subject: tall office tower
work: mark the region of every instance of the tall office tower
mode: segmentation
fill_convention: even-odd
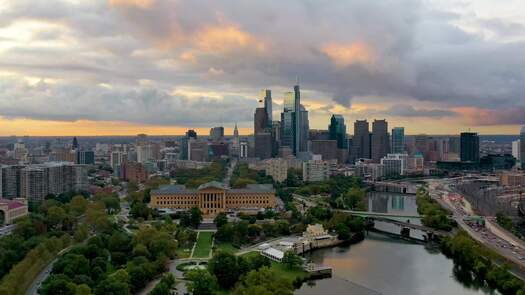
[[[308,132],[309,128],[308,111],[300,103],[300,90],[299,85],[294,85],[294,92],[289,92],[285,93],[283,114],[281,112],[281,145],[290,147],[295,155],[299,152],[303,152],[307,151],[308,145]]]
[[[336,140],[337,142],[337,148],[340,149],[347,149],[348,147],[348,143],[346,131],[346,125],[345,125],[343,116],[334,114],[331,118],[330,123],[328,127],[329,135],[329,139],[332,140]]]
[[[78,141],[76,137],[74,137],[72,143],[72,149],[77,150],[79,147]]]
[[[256,108],[256,110],[254,114],[254,133],[255,135],[259,133],[266,132],[267,128],[268,128],[267,115],[265,109],[266,108]]]
[[[391,145],[392,153],[396,154],[400,154],[405,152],[405,144],[404,127],[393,127],[392,132]]]
[[[189,155],[188,144],[189,139],[197,139],[197,132],[191,129],[186,132],[186,133],[184,137],[180,138],[179,143],[179,147],[180,151],[179,156],[181,160],[187,160],[189,159]]]
[[[262,160],[263,159],[271,158],[272,156],[272,137],[270,132],[260,132],[256,134],[255,135],[255,157],[256,157]]]
[[[272,102],[271,91],[270,89],[266,89],[261,91],[261,100],[263,100],[264,104],[264,108],[267,115],[267,122],[268,126],[267,127],[271,128],[272,126],[273,119],[272,110]]]
[[[389,145],[388,124],[386,120],[374,120],[372,127],[372,131],[371,150],[372,154],[371,155],[373,161],[378,162],[389,153]]]
[[[208,145],[207,141],[197,140],[193,138],[188,139],[188,160],[201,162],[205,162],[208,161]]]
[[[521,129],[520,136],[520,153],[521,169],[524,170],[525,170],[525,127],[524,125]]]
[[[309,127],[308,110],[307,112],[303,105],[300,106],[299,119],[299,127],[298,131],[299,135],[299,145],[297,151],[298,152],[307,152],[308,150],[308,145]]]
[[[352,151],[352,159],[355,160],[361,158],[365,158],[370,159],[370,140],[369,123],[365,120],[357,120],[354,124],[353,148]]]
[[[214,127],[210,129],[210,137],[212,142],[219,142],[223,140],[224,136],[224,127],[220,126],[218,127]]]
[[[0,186],[1,193],[1,197],[7,199],[11,199],[15,198],[20,197],[20,175],[21,171],[25,166],[13,165],[15,166],[0,166],[1,174],[1,188]]]
[[[272,156],[276,156],[278,153],[279,148],[281,145],[281,122],[279,121],[273,121],[272,124],[272,128],[271,132],[272,136]]]
[[[518,163],[521,163],[521,140],[519,139],[517,140],[512,142],[512,156],[516,159]]]
[[[469,132],[464,132],[460,134],[460,157],[461,161],[479,162],[479,137],[477,133]]]
[[[21,187],[20,191],[21,197],[27,198],[27,200],[39,202],[44,200],[48,190],[47,183],[44,181],[46,177],[44,169],[37,167],[27,167],[21,170]]]

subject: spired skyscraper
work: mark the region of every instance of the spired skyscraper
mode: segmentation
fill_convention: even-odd
[[[270,89],[266,89],[261,91],[261,99],[264,103],[264,108],[267,116],[267,120],[268,126],[270,129],[272,126],[273,117],[272,108],[272,102],[271,91]]]
[[[299,152],[307,152],[308,133],[309,129],[308,112],[300,103],[300,90],[299,85],[294,85],[294,92],[286,92],[284,100],[284,108],[281,114],[281,145],[290,147],[296,156]]]
[[[392,129],[391,140],[391,147],[392,153],[397,154],[401,154],[405,153],[405,144],[404,127],[395,127]]]

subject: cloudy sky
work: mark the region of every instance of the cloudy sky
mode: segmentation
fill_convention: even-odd
[[[310,112],[310,128],[325,129],[331,113],[343,114],[352,133],[351,123],[357,119],[387,118],[392,126],[405,126],[407,133],[451,134],[470,129],[485,134],[517,134],[525,119],[525,0],[285,0],[61,0],[0,0],[0,135],[99,135],[148,133],[153,134],[180,134],[190,127],[206,134],[211,126],[223,125],[230,131],[236,121],[246,135],[252,131],[252,121],[260,89],[272,88],[274,100],[274,118],[278,119],[284,91],[289,91],[299,76],[303,103]]]

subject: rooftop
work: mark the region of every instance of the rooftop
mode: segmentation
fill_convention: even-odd
[[[196,193],[200,190],[208,188],[215,188],[224,189],[230,192],[235,193],[242,193],[265,192],[274,192],[273,185],[269,184],[249,184],[244,188],[230,189],[226,189],[222,183],[216,181],[212,181],[201,185],[196,189],[187,188],[183,185],[162,185],[157,189],[152,191],[152,194],[161,195],[165,195],[181,193]]]

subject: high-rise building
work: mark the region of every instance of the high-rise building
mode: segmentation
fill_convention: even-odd
[[[521,140],[519,139],[512,142],[512,155],[517,161],[519,164],[521,161]]]
[[[202,162],[206,162],[208,159],[208,143],[204,141],[199,140],[192,138],[191,137],[188,141],[188,159],[194,161]]]
[[[259,133],[266,132],[266,131],[268,127],[267,116],[265,108],[256,108],[256,110],[254,114],[254,133],[255,135]]]
[[[110,155],[110,164],[112,169],[115,176],[119,176],[120,175],[121,167],[122,164],[127,161],[127,153],[120,151],[112,151]]]
[[[479,162],[479,137],[477,133],[469,132],[464,132],[460,134],[460,160],[463,162]]]
[[[50,194],[56,195],[71,191],[79,191],[87,189],[88,182],[87,174],[87,170],[85,166],[72,164],[68,162],[49,162],[43,164],[26,166],[20,170],[20,196],[29,200],[38,202],[44,200],[45,197]]]
[[[401,154],[389,154],[381,159],[381,165],[383,165],[383,172],[385,177],[393,177],[401,175],[404,175],[408,167],[408,154],[405,153]]]
[[[378,162],[389,153],[390,147],[388,131],[388,124],[386,120],[374,120],[372,126],[371,155],[373,161]]]
[[[520,133],[520,155],[521,169],[524,170],[525,170],[525,126],[523,126]]]
[[[285,93],[283,114],[281,112],[281,145],[290,147],[296,156],[299,152],[306,152],[308,147],[308,133],[309,127],[308,112],[300,102],[300,90],[299,85],[294,85],[294,92],[289,92]]]
[[[425,134],[419,134],[414,137],[414,154],[418,153],[424,156],[424,158],[427,154],[428,150],[428,136]]]
[[[336,140],[337,142],[337,148],[340,149],[347,149],[348,147],[348,143],[346,129],[346,125],[345,125],[343,116],[335,114],[331,116],[330,124],[328,127],[329,135],[329,139],[332,140]]]
[[[188,140],[192,138],[196,140],[197,138],[197,132],[191,129],[186,132],[186,135],[179,140],[180,158],[182,160],[187,160],[189,159]]]
[[[323,161],[324,160],[334,160],[338,158],[337,150],[337,141],[335,140],[310,140],[309,143],[309,150],[312,154],[321,155]]]
[[[266,89],[261,91],[261,99],[263,100],[264,104],[264,108],[267,115],[267,127],[270,128],[272,127],[273,118],[272,111],[272,100],[271,91],[270,89]]]
[[[277,182],[282,182],[286,180],[287,178],[288,165],[286,160],[281,158],[274,158],[266,161],[266,168],[265,166],[266,175],[272,176],[273,180]]]
[[[0,176],[1,180],[0,197],[5,199],[9,199],[18,198],[20,195],[20,176],[21,170],[25,167],[20,165],[14,165],[12,166],[0,166]]]
[[[210,138],[212,142],[219,142],[223,140],[224,136],[224,127],[220,126],[218,127],[214,127],[210,129]]]
[[[370,140],[369,123],[365,120],[357,120],[354,124],[354,135],[352,139],[353,145],[352,143],[353,148],[351,153],[353,160],[362,158],[371,159],[370,154],[371,150],[370,145]]]
[[[330,172],[332,163],[328,161],[318,160],[311,160],[303,162],[303,180],[309,182],[315,182],[328,180],[330,176]]]
[[[143,164],[136,162],[127,162],[122,164],[120,178],[129,181],[137,183],[141,183],[146,181],[148,177],[148,173],[145,168]]]
[[[391,133],[392,138],[391,143],[392,153],[396,154],[405,152],[405,142],[404,127],[394,127],[392,130],[392,135]]]
[[[76,163],[79,164],[86,164],[91,165],[95,164],[95,153],[92,151],[77,151],[77,159]]]
[[[235,157],[239,157],[240,149],[240,141],[239,132],[237,126],[237,124],[236,123],[234,128],[233,135],[233,136],[231,148],[231,156],[237,158]]]
[[[79,147],[78,141],[76,137],[74,137],[72,143],[72,149],[77,150]]]
[[[267,159],[272,157],[272,137],[270,132],[260,132],[256,134],[255,135],[255,157],[256,157],[262,160],[263,159]]]

